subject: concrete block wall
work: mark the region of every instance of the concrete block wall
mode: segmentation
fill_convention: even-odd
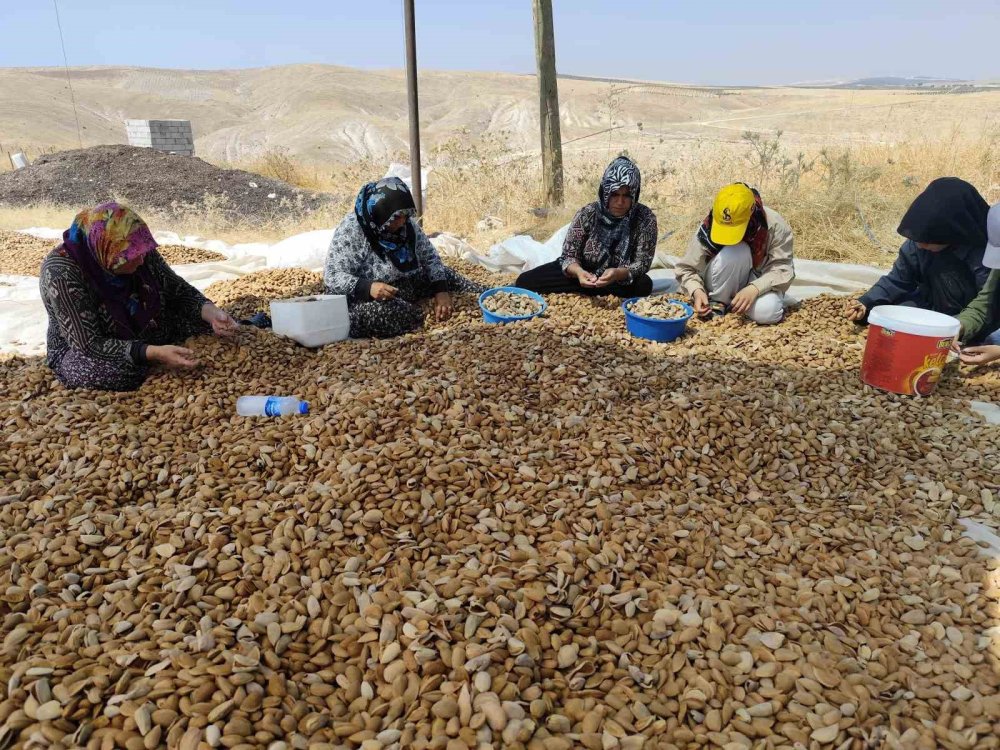
[[[175,153],[179,155],[194,156],[194,142],[192,129],[190,121],[182,120],[135,120],[131,119],[126,121],[127,138],[130,145],[151,148],[162,151]]]

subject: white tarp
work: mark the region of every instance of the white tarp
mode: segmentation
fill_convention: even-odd
[[[493,245],[485,255],[477,255],[473,258],[482,265],[495,270],[517,273],[527,271],[554,260],[560,256],[569,225],[568,224],[555,232],[544,244],[527,235],[516,235]]]
[[[0,353],[16,353],[26,355],[44,355],[47,318],[40,296],[37,277],[0,275]],[[267,256],[270,246],[264,243],[254,243],[230,245],[220,241],[212,241],[194,236],[183,236],[170,232],[155,232],[154,237],[161,245],[183,245],[214,251],[226,257],[225,261],[197,264],[174,265],[174,271],[202,292],[215,281],[229,280],[266,267]],[[61,230],[34,227],[24,232],[46,239],[57,240],[63,235]]]
[[[323,267],[334,229],[312,231],[292,236],[273,245],[266,253],[266,263],[268,268],[304,268],[310,270],[319,270]]]
[[[970,402],[971,410],[980,415],[987,423],[1000,425],[1000,405],[990,403],[976,400]]]
[[[412,180],[412,171],[411,166],[394,162],[390,164],[384,177],[398,177],[405,183],[412,193],[413,189]],[[421,195],[425,206],[427,202],[427,189],[430,175],[432,168],[422,166],[420,171],[421,177]]]
[[[789,292],[796,299],[805,299],[826,293],[849,294],[870,288],[883,274],[883,270],[860,265],[842,264],[795,259],[796,278]],[[521,273],[557,259],[561,255],[562,245],[568,230],[568,224],[556,232],[550,239],[543,243],[529,236],[517,235],[493,245],[485,255],[474,255],[473,259],[491,269],[515,273]],[[679,258],[659,252],[655,256],[650,275],[654,280],[654,291],[665,291],[676,287],[674,280],[674,269]]]
[[[170,232],[155,232],[155,238],[162,244],[179,244],[214,251],[225,256],[227,261],[175,266],[177,273],[202,291],[215,281],[227,280],[264,268],[300,267],[321,272],[333,229],[298,234],[272,245],[257,243],[231,245],[194,236],[183,236]],[[37,277],[0,277],[0,352],[13,352],[31,355],[44,353],[46,317],[39,295]],[[496,244],[484,255],[460,238],[447,234],[435,235],[431,241],[443,257],[467,259],[492,270],[519,273],[558,258],[568,225],[543,243],[526,236],[515,236]],[[881,276],[881,270],[864,266],[795,260],[796,278],[790,290],[790,295],[800,300],[825,293],[850,294],[867,289]],[[678,259],[658,252],[651,274],[655,291],[667,291],[675,287],[673,268]],[[36,236],[56,240],[62,236],[62,230],[35,227],[24,231]]]

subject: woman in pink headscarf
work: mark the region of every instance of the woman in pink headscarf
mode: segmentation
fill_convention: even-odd
[[[42,265],[40,283],[41,296],[49,317],[47,340],[47,363],[66,387],[122,391],[138,389],[151,366],[155,364],[173,368],[189,368],[198,365],[191,351],[176,344],[193,335],[211,332],[225,336],[237,330],[235,321],[172,271],[157,251],[157,244],[144,221],[130,209],[110,202],[79,213],[64,235],[63,243],[48,255]]]

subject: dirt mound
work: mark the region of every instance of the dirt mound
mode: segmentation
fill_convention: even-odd
[[[43,204],[78,207],[90,206],[106,200],[116,199],[140,210],[145,209],[174,214],[208,206],[228,220],[261,224],[270,221],[278,214],[304,215],[328,205],[331,196],[296,188],[286,183],[244,171],[221,169],[195,157],[174,156],[150,149],[115,145],[60,152],[41,157],[28,168],[0,175],[0,205],[20,206]]]
[[[0,230],[0,274],[38,276],[43,258],[58,244],[58,240],[41,239],[24,233],[4,230]]]
[[[258,312],[270,313],[270,301],[277,299],[285,299],[321,293],[323,289],[322,275],[307,270],[291,268],[289,269],[273,269],[251,273],[233,280],[214,282],[204,291],[207,297],[238,319],[246,319]]]

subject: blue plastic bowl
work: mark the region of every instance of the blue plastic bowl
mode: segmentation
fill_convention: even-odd
[[[633,336],[659,342],[670,342],[680,337],[685,331],[687,323],[694,314],[693,308],[688,304],[676,299],[669,299],[669,301],[682,305],[687,313],[685,317],[673,320],[650,318],[635,314],[629,309],[630,305],[643,298],[636,297],[625,300],[622,305],[626,320],[626,328]]]
[[[504,286],[489,289],[481,294],[478,301],[483,315],[484,321],[489,324],[508,323],[526,320],[536,317],[544,313],[548,305],[542,296],[534,292],[522,288],[511,286]],[[540,311],[534,314],[518,316],[510,316],[494,313],[486,309],[482,303],[485,299],[501,291],[509,292],[529,297],[541,303],[542,307]]]

